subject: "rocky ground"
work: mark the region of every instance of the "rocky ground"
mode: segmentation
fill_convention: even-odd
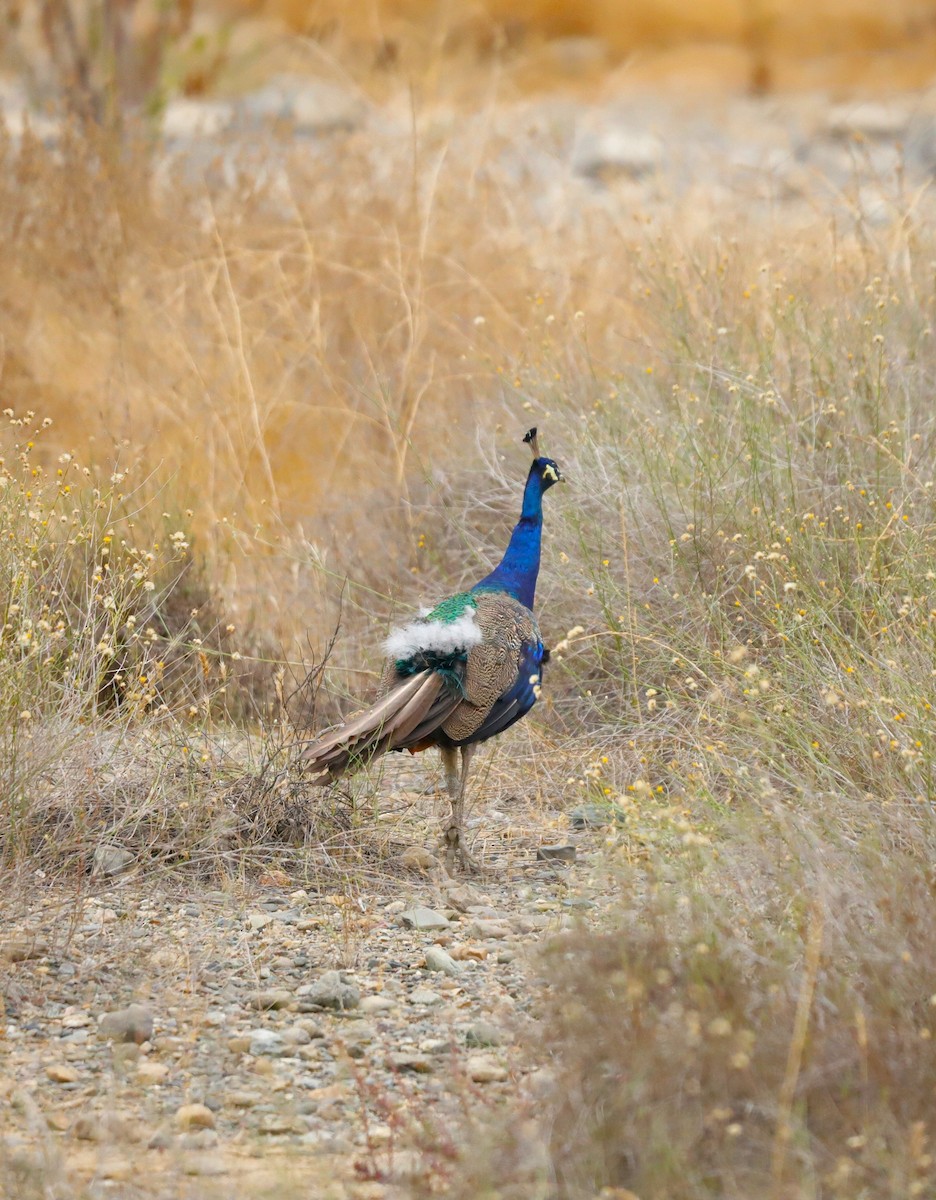
[[[439,101],[417,105],[407,88],[379,103],[351,83],[286,73],[234,98],[177,98],[161,114],[161,155],[169,180],[179,165],[187,176],[232,189],[242,182],[245,170],[256,183],[280,182],[284,212],[294,211],[287,156],[326,166],[345,153],[365,154],[374,174],[363,184],[378,187],[392,162],[410,154],[415,129],[426,152],[443,149],[447,161],[467,161],[525,195],[537,219],[550,227],[572,225],[589,209],[665,221],[672,213],[660,203],[679,205],[682,221],[709,222],[715,212],[740,205],[748,215],[786,218],[809,225],[820,211],[880,225],[920,211],[936,166],[936,91],[917,92],[876,99],[836,98],[824,92],[759,97],[649,93],[628,84],[626,74],[587,95],[573,90],[550,94],[499,96],[491,86],[473,108]],[[0,117],[15,146],[27,130],[53,148],[62,135],[62,124],[34,105],[17,79],[0,77]]]
[[[276,868],[256,880],[203,889],[161,886],[122,862],[78,892],[35,884],[0,932],[0,999],[3,1009],[0,1069],[0,1194],[21,1200],[34,1196],[209,1197],[308,1196],[359,1199],[411,1195],[414,1177],[440,1185],[451,1165],[452,1117],[472,1110],[482,1117],[534,1093],[543,1063],[521,1045],[537,1010],[537,957],[541,944],[558,930],[595,917],[600,906],[584,883],[587,861],[603,840],[597,829],[565,830],[562,846],[504,826],[492,874],[451,879],[431,851],[415,845],[397,860],[397,869],[363,889],[350,880],[334,893],[297,888]]]

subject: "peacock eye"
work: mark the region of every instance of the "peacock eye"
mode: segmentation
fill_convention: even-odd
[[[548,464],[542,470],[543,478],[549,479],[555,482],[558,481],[558,476],[555,468]]]

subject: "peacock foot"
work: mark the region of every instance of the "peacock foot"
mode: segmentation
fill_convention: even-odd
[[[473,874],[485,874],[486,870],[482,865],[467,849],[459,826],[453,822],[444,830],[445,856],[446,867],[450,874],[456,869],[456,864],[463,870]]]

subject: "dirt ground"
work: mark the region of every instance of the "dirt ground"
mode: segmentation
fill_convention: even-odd
[[[111,879],[91,879],[80,891],[32,882],[9,909],[0,938],[2,1029],[0,1179],[3,1196],[249,1197],[294,1195],[351,1198],[412,1195],[413,1186],[442,1187],[451,1163],[453,1118],[473,1111],[482,1120],[534,1093],[542,1063],[523,1048],[537,1009],[537,951],[545,938],[597,915],[588,862],[603,842],[600,830],[570,833],[564,818],[545,815],[538,830],[487,806],[483,842],[489,874],[451,878],[429,849],[413,844],[384,876],[328,894],[295,887],[283,870],[205,888],[155,882],[133,866]],[[433,798],[422,788],[406,791],[406,776],[386,796],[387,819],[405,807],[416,828],[432,829]],[[557,841],[576,846],[578,862],[536,860],[536,848]]]

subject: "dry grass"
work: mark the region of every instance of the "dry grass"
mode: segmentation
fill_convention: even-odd
[[[932,1191],[933,794],[936,547],[932,230],[926,199],[894,187],[891,219],[869,224],[857,202],[734,209],[698,193],[634,203],[628,220],[566,179],[554,204],[506,153],[514,133],[493,106],[468,118],[416,112],[376,144],[356,135],[264,156],[227,145],[201,166],[85,130],[51,150],[32,140],[0,148],[0,303],[4,472],[0,508],[2,842],[5,865],[65,874],[84,871],[101,839],[128,843],[162,869],[226,870],[249,823],[265,853],[286,838],[362,859],[353,806],[329,816],[290,777],[286,668],[321,655],[340,620],[315,719],[325,722],[373,685],[378,641],[395,610],[477,579],[497,556],[513,516],[526,463],[517,437],[534,421],[572,482],[551,497],[539,609],[555,651],[537,724],[501,740],[502,778],[549,809],[583,798],[622,805],[627,819],[607,847],[621,912],[612,928],[555,947],[545,1011],[555,1084],[537,1105],[549,1161],[523,1159],[520,1130],[450,1181],[453,1195],[589,1197],[609,1186],[649,1197],[925,1195]],[[259,783],[229,788],[248,769]]]

